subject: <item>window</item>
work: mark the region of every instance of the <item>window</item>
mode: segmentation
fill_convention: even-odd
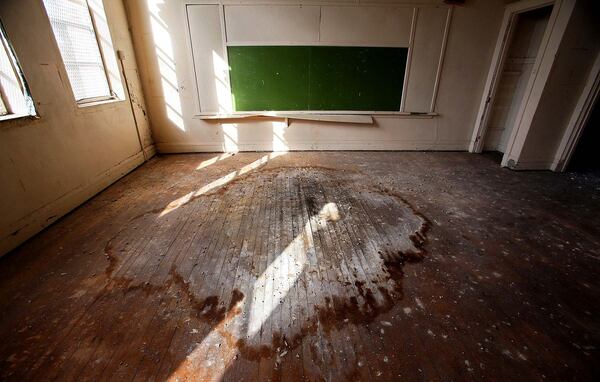
[[[80,104],[116,98],[117,92],[113,88],[114,83],[109,76],[111,62],[115,61],[114,54],[107,31],[105,18],[101,0],[43,0],[57,42],[76,101]],[[108,36],[99,34],[98,30],[104,31]]]
[[[10,44],[6,33],[0,22],[0,120],[36,115],[35,107],[16,56]]]

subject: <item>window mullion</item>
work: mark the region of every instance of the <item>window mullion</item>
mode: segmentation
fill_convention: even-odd
[[[105,55],[101,41],[98,35],[98,31],[95,18],[94,13],[89,5],[88,0],[84,0],[86,5],[89,12],[94,34],[96,41],[98,45],[100,56],[104,70],[104,75],[105,75],[109,90],[110,98],[114,97],[114,93],[110,79],[108,75],[108,69],[105,58]]]

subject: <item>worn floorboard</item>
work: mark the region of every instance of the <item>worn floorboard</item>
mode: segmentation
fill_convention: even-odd
[[[600,369],[596,362],[600,337],[600,176],[596,174],[555,174],[547,172],[516,172],[499,168],[494,156],[459,153],[323,152],[301,153],[188,154],[156,157],[0,260],[0,380],[286,380],[597,380]]]

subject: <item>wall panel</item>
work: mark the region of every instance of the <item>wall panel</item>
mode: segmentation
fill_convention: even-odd
[[[228,97],[229,88],[226,63],[221,24],[220,5],[189,5],[187,9],[195,73],[199,103],[199,109],[203,112],[211,112],[228,111],[229,101],[222,99]]]
[[[227,43],[265,42],[276,43],[313,43],[318,41],[319,27],[319,6],[259,6],[225,6],[225,20],[227,27]]]
[[[332,7],[322,7],[321,16],[320,41],[324,43],[361,45],[368,46],[388,46],[407,47],[409,44],[413,7]]]
[[[417,23],[415,32],[409,77],[406,90],[405,110],[413,112],[428,112],[431,104],[444,34],[444,30],[448,13],[448,8],[420,8],[418,12]]]

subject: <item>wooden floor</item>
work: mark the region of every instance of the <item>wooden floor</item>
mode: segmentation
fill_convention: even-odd
[[[495,156],[460,153],[419,153],[334,152],[271,154],[264,153],[171,155],[155,158],[0,260],[0,379],[5,380],[355,380],[598,380],[600,335],[600,180],[599,174],[555,174],[547,172],[516,172],[499,168]]]

